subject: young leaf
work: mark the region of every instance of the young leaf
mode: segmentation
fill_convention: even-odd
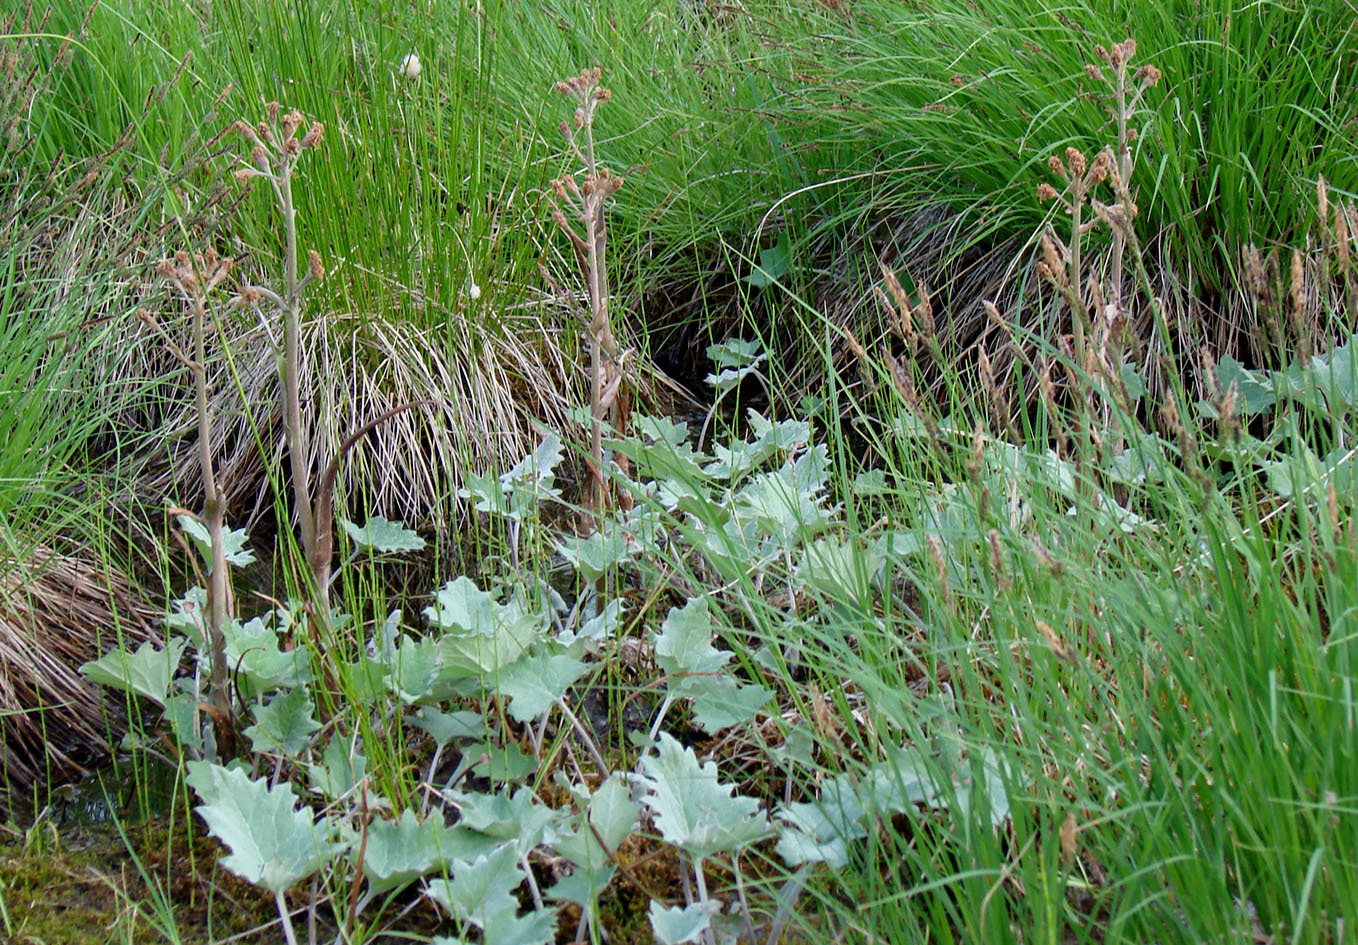
[[[555,701],[561,698],[569,687],[590,669],[586,664],[567,656],[539,653],[523,657],[499,673],[496,689],[502,694],[510,698],[509,714],[517,721],[525,723],[537,718],[547,711]]]
[[[120,648],[113,649],[97,660],[82,664],[79,671],[93,682],[110,686],[142,696],[164,707],[169,694],[170,683],[189,641],[180,638],[171,641],[164,650],[157,649],[150,641],[145,642],[131,655]]]
[[[751,718],[767,704],[774,692],[756,684],[740,684],[729,675],[685,677],[675,681],[669,688],[672,694],[692,699],[694,719],[708,733],[713,734]]]
[[[372,891],[381,892],[402,886],[444,867],[456,857],[473,857],[486,854],[486,841],[458,828],[446,828],[440,815],[433,814],[420,824],[413,810],[407,808],[398,820],[375,819],[369,829],[362,867]]]
[[[342,518],[339,521],[358,549],[369,550],[379,553],[389,553],[422,550],[425,546],[425,542],[418,534],[397,522],[392,522],[381,516],[373,516],[361,527],[352,522]]]
[[[661,732],[655,754],[640,759],[644,775],[638,779],[648,792],[643,802],[654,812],[656,825],[664,840],[696,858],[705,858],[721,852],[732,852],[767,835],[771,827],[754,798],[733,795],[734,786],[719,784],[715,762],[699,765],[692,748],[685,749],[669,733]]]
[[[629,544],[626,534],[614,525],[606,524],[604,529],[592,533],[585,538],[569,537],[556,543],[557,550],[588,582],[593,583],[614,568],[630,561],[634,550]]]
[[[586,641],[591,644],[602,642],[612,635],[621,622],[623,603],[622,598],[613,598],[607,603],[602,611],[584,622],[577,631],[568,626],[562,629],[557,637],[557,642],[563,646],[569,646],[579,640]]]
[[[491,794],[450,790],[443,792],[446,799],[457,807],[462,817],[459,825],[500,840],[515,839],[521,848],[530,848],[540,843],[555,815],[552,809],[537,802],[532,791],[523,786],[511,796],[506,793]]]
[[[431,706],[423,706],[416,715],[406,715],[406,721],[425,731],[433,737],[437,745],[441,746],[455,738],[469,740],[485,738],[487,733],[486,725],[483,717],[480,713],[470,710],[460,710],[445,712]]]
[[[692,598],[683,608],[672,608],[662,624],[660,633],[655,639],[655,652],[657,663],[668,676],[681,676],[695,674],[712,674],[720,671],[732,656],[729,652],[717,650],[710,642],[714,627],[705,596]]]
[[[308,765],[307,769],[313,789],[329,800],[339,799],[354,789],[366,775],[366,759],[348,739],[333,736],[322,754],[322,763],[318,765]]]
[[[253,563],[256,559],[246,546],[248,536],[244,529],[225,529],[223,536],[225,559],[229,565],[240,567]],[[206,526],[195,517],[187,514],[181,514],[176,517],[181,529],[200,550],[206,563],[211,564],[212,556],[210,534]]]
[[[539,762],[534,756],[525,753],[517,744],[512,742],[502,745],[491,742],[468,745],[464,750],[464,756],[479,759],[470,769],[474,775],[499,783],[520,781],[538,770]]]
[[[438,641],[427,637],[418,641],[406,636],[387,662],[387,670],[384,677],[388,689],[407,705],[415,704],[433,697],[436,683],[441,672]]]
[[[227,664],[238,670],[238,677],[247,696],[253,696],[275,688],[297,686],[311,680],[312,674],[306,650],[300,647],[285,651],[281,647],[278,632],[267,619],[256,617],[243,625],[236,621],[229,621],[223,629]]]
[[[513,893],[524,879],[518,863],[518,852],[514,843],[506,843],[487,856],[482,856],[469,863],[459,859],[452,861],[453,880],[435,879],[428,884],[428,895],[459,919],[486,931],[489,924],[504,915],[513,916],[517,913],[518,902]]]
[[[556,935],[557,916],[554,910],[541,909],[528,912],[521,916],[510,913],[501,913],[491,918],[485,928],[483,939],[484,945],[543,945],[555,941]]]
[[[765,288],[786,274],[791,269],[791,248],[786,233],[782,233],[773,247],[760,250],[760,264],[744,277],[746,282],[758,288]]]
[[[276,697],[266,705],[257,705],[254,710],[255,724],[245,729],[245,734],[250,738],[254,751],[261,753],[277,752],[287,757],[295,757],[308,745],[311,735],[322,726],[312,718],[313,706],[307,689],[299,687]]]
[[[575,868],[570,876],[558,882],[549,892],[552,897],[586,906],[598,896],[607,885],[615,869],[611,854],[637,826],[640,805],[632,801],[626,784],[620,775],[614,774],[609,777],[592,796],[581,818],[588,817],[588,823],[582,823],[573,831],[557,838],[554,845],[557,852],[571,861]],[[599,838],[609,847],[606,851],[600,844]]]
[[[335,826],[328,820],[315,821],[307,808],[298,809],[291,784],[286,782],[271,790],[264,781],[253,781],[240,769],[230,769],[206,762],[190,761],[186,780],[204,803],[196,808],[211,832],[232,851],[221,862],[227,869],[249,882],[277,894],[310,875],[331,858],[341,854],[349,843],[335,841]]]
[[[720,902],[696,902],[689,906],[664,908],[657,900],[651,900],[649,908],[649,919],[657,941],[664,945],[678,945],[682,943],[697,942],[702,934],[709,928],[713,917],[720,910]]]

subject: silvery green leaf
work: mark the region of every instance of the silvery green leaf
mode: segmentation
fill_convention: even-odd
[[[806,546],[798,560],[795,573],[797,580],[832,600],[851,601],[861,606],[867,606],[872,600],[874,581],[885,559],[873,549],[859,547],[853,542],[834,539],[819,539]]]
[[[169,722],[173,735],[180,745],[188,748],[194,753],[201,754],[205,745],[201,728],[205,716],[200,710],[201,700],[197,694],[191,691],[173,694],[166,700],[164,716]]]
[[[510,913],[502,913],[492,917],[485,928],[482,945],[543,945],[555,941],[556,935],[557,916],[554,910],[541,909],[528,912],[520,916]]]
[[[479,759],[470,769],[474,775],[499,783],[520,781],[537,771],[539,762],[536,758],[524,752],[516,743],[511,742],[502,746],[492,743],[480,743],[466,747],[463,752],[466,757]]]
[[[614,453],[629,458],[634,463],[637,477],[654,480],[674,479],[686,488],[696,488],[703,480],[703,463],[708,459],[705,455],[697,451],[687,442],[672,444],[664,440],[646,444],[634,438],[610,442]]]
[[[1290,456],[1278,461],[1263,464],[1260,469],[1266,473],[1271,488],[1284,498],[1306,494],[1324,496],[1328,485],[1333,485],[1338,495],[1350,495],[1358,493],[1358,462],[1354,458],[1350,449],[1340,446],[1333,449],[1323,458],[1316,456],[1309,447],[1304,447]]]
[[[420,823],[412,809],[407,808],[397,820],[375,819],[370,826],[363,854],[362,870],[374,892],[381,892],[403,886],[444,867],[455,857],[466,854],[468,845],[457,829],[443,826],[441,815],[433,814]]]
[[[978,759],[973,759],[964,782],[956,786],[955,794],[958,816],[964,818],[979,804],[988,812],[991,826],[998,827],[1005,823],[1010,815],[1010,806],[1006,784],[1007,765],[993,752],[986,748]]]
[[[256,705],[253,712],[256,722],[243,731],[251,740],[254,751],[261,753],[277,752],[289,757],[297,756],[309,743],[311,735],[322,726],[312,718],[313,706],[308,691],[300,687],[276,696],[266,705]]]
[[[623,610],[623,598],[613,598],[607,603],[602,611],[584,622],[577,631],[567,626],[558,634],[557,642],[564,646],[569,646],[579,640],[583,640],[593,643],[599,643],[611,637],[620,624]]]
[[[496,604],[491,594],[478,588],[475,583],[465,576],[460,576],[435,593],[435,604],[425,609],[424,613],[432,626],[440,630],[454,630],[473,634],[490,635],[494,633]]]
[[[115,648],[97,660],[83,663],[79,671],[93,682],[110,686],[139,695],[164,707],[170,690],[170,683],[188,644],[187,639],[174,639],[162,650],[157,648],[149,641],[145,642],[133,653],[129,654],[121,648]]]
[[[765,458],[767,454],[759,451],[749,443],[742,441],[735,441],[729,446],[716,445],[713,447],[714,461],[703,467],[703,474],[712,478],[729,480],[733,483]]]
[[[574,903],[584,908],[597,899],[608,886],[616,871],[612,862],[605,859],[605,863],[593,868],[577,865],[570,874],[559,880],[549,889],[543,892],[546,897],[555,901]],[[570,858],[559,845],[563,838],[558,838],[557,852]],[[582,837],[585,831],[581,829],[570,836],[574,837]],[[581,843],[589,842],[581,839]]]
[[[1228,354],[1218,359],[1216,374],[1217,386],[1223,395],[1235,386],[1241,412],[1248,417],[1254,416],[1273,408],[1277,401],[1274,383],[1267,373],[1247,370],[1242,363]]]
[[[505,494],[505,488],[498,476],[468,473],[465,480],[466,485],[458,490],[459,498],[475,500],[472,508],[479,512],[495,514],[507,517],[511,516],[511,510]]]
[[[1138,403],[1147,391],[1145,378],[1135,365],[1124,361],[1119,367],[1119,373],[1129,398],[1134,403]]]
[[[510,698],[509,713],[517,722],[526,723],[541,716],[559,699],[573,683],[590,669],[586,664],[562,654],[535,653],[525,656],[502,670],[497,677],[496,686],[498,692]]]
[[[677,677],[692,674],[709,674],[721,671],[732,655],[726,651],[719,651],[710,644],[714,628],[706,597],[693,597],[683,608],[672,608],[662,624],[660,633],[655,639],[655,652],[657,664],[668,675]]]
[[[223,542],[227,564],[240,567],[253,563],[256,559],[246,546],[248,536],[244,529],[223,529]],[[199,549],[209,567],[212,561],[211,538],[208,528],[193,515],[181,514],[176,517],[181,529]]]
[[[482,679],[488,684],[505,667],[520,658],[530,644],[538,639],[543,629],[543,615],[526,612],[519,603],[515,602],[496,610],[496,622],[490,633],[469,633],[447,632],[436,640],[441,677],[447,680],[468,679]]]
[[[770,420],[751,408],[747,413],[747,418],[756,437],[752,444],[762,456],[771,455],[772,451],[787,452],[797,449],[811,441],[811,428],[809,422],[795,419],[776,422]]]
[[[339,521],[357,548],[382,553],[390,553],[421,550],[426,546],[424,541],[415,531],[405,528],[401,522],[392,522],[381,516],[372,516],[362,527],[342,517]]]
[[[532,791],[526,787],[522,787],[511,796],[504,792],[492,794],[471,791],[449,790],[443,792],[444,797],[459,809],[461,816],[460,825],[500,840],[514,839],[525,849],[538,844],[555,815],[553,810],[537,802]]]
[[[722,370],[715,374],[709,374],[705,376],[705,382],[714,387],[716,396],[720,396],[737,387],[746,377],[759,374],[758,365],[763,359],[762,354],[756,361],[748,365],[737,368]]]
[[[320,764],[306,766],[313,789],[329,800],[336,800],[348,794],[363,780],[366,774],[366,758],[349,740],[341,737],[332,737],[322,754]]]
[[[452,880],[434,879],[428,885],[428,895],[459,919],[485,930],[491,922],[503,915],[515,916],[519,904],[513,894],[524,878],[518,863],[518,853],[514,844],[506,843],[488,855],[478,857],[472,862],[455,859],[452,865]]]
[[[627,535],[614,525],[605,524],[604,528],[584,537],[568,537],[556,543],[557,550],[565,560],[572,564],[587,582],[593,583],[618,566],[630,561],[636,548],[629,545]]]
[[[654,812],[656,825],[664,840],[696,858],[705,858],[721,852],[732,852],[767,835],[770,829],[767,817],[760,811],[758,801],[752,797],[733,796],[734,786],[718,783],[716,763],[699,764],[692,749],[683,747],[669,733],[661,732],[654,753],[643,757],[640,762],[644,775],[637,780],[648,790],[643,802]]]
[[[730,339],[724,342],[707,346],[706,353],[717,368],[739,367],[754,363],[763,358],[762,350],[763,346],[760,340]]]
[[[888,494],[891,490],[887,483],[884,470],[878,469],[871,469],[860,473],[854,479],[852,486],[852,491],[855,496],[874,496]]]
[[[615,850],[637,827],[640,805],[632,800],[627,783],[619,774],[611,774],[594,793],[589,802],[588,815],[591,824],[611,850]]]
[[[758,288],[764,288],[773,284],[790,270],[792,253],[786,233],[782,233],[774,247],[760,250],[760,263],[745,277],[745,281]],[[750,344],[738,341],[733,344]]]
[[[277,632],[265,618],[254,618],[244,624],[232,621],[223,628],[227,664],[237,669],[247,697],[252,697],[275,688],[300,685],[313,677],[305,647],[282,650]]]
[[[688,436],[688,424],[683,422],[675,422],[668,418],[658,418],[647,415],[638,414],[633,416],[632,425],[637,434],[654,443],[661,443],[676,447],[687,442]]]
[[[499,478],[506,493],[522,492],[526,498],[551,497],[560,494],[554,487],[554,470],[564,456],[561,440],[557,434],[548,432],[534,451]]]
[[[694,720],[709,734],[715,734],[721,730],[748,720],[767,704],[774,692],[756,684],[741,684],[728,675],[690,676],[673,681],[669,688],[672,695],[692,699]]]
[[[432,706],[424,706],[415,714],[406,716],[406,721],[425,731],[433,737],[437,745],[441,746],[454,739],[472,740],[486,738],[487,731],[484,719],[480,713],[470,710],[460,710],[445,712]]]
[[[556,838],[553,845],[557,853],[569,859],[574,866],[572,874],[553,887],[550,894],[554,898],[586,905],[597,897],[608,884],[615,870],[611,854],[637,828],[640,805],[631,800],[629,788],[620,775],[613,774],[591,795],[577,828]],[[609,849],[600,846],[600,837]]]
[[[806,540],[829,525],[829,518],[814,495],[799,489],[793,479],[791,466],[786,466],[778,472],[756,475],[735,497],[744,512],[753,515],[760,529],[786,545]]]
[[[709,928],[713,917],[719,911],[720,902],[697,902],[685,907],[663,907],[659,901],[651,900],[649,908],[649,919],[657,941],[663,945],[678,945],[682,943],[697,942],[702,934]]]
[[[793,803],[784,806],[776,816],[789,826],[780,828],[776,850],[788,864],[794,866],[809,862],[825,862],[833,869],[841,869],[847,864],[849,843],[867,835],[866,819],[867,815],[852,775],[844,773],[825,783],[821,790],[821,798],[816,801]]]
[[[207,592],[203,587],[195,586],[188,589],[182,598],[172,602],[169,613],[164,619],[164,624],[167,629],[181,634],[187,638],[200,653],[206,650],[202,634],[204,615],[207,610]]]
[[[286,782],[271,790],[264,781],[253,781],[240,769],[230,769],[206,762],[190,761],[186,780],[204,803],[195,808],[207,824],[210,832],[232,851],[221,862],[227,869],[249,882],[277,894],[305,878],[348,847],[348,843],[335,841],[335,826],[328,820],[315,821],[309,808],[298,808],[291,784]]]
[[[441,672],[438,641],[427,637],[418,641],[406,636],[387,661],[385,680],[389,690],[408,706],[433,697],[435,685]]]

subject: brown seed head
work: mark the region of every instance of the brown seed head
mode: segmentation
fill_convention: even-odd
[[[316,250],[312,249],[308,251],[309,271],[313,279],[318,281],[324,276],[324,269],[320,255]]]
[[[1112,162],[1108,150],[1104,149],[1097,154],[1089,172],[1088,181],[1091,186],[1096,186],[1108,179]]]
[[[265,144],[273,144],[274,142],[271,126],[265,122],[260,122],[255,129],[255,133],[258,140]]]
[[[1300,251],[1294,249],[1291,260],[1290,273],[1290,294],[1292,305],[1292,314],[1299,324],[1304,315],[1305,304],[1304,299],[1305,280],[1304,275],[1304,261]]]
[[[282,118],[281,125],[285,141],[289,141],[295,137],[297,131],[304,121],[304,118],[300,111],[294,109]]]
[[[1051,171],[1062,179],[1068,179],[1068,175],[1065,167],[1062,163],[1059,157],[1055,155],[1051,155],[1048,159],[1047,163]]]
[[[1059,275],[1060,284],[1064,284],[1066,280],[1064,263],[1060,257],[1054,242],[1048,235],[1044,234],[1041,240],[1042,259],[1050,273],[1049,278],[1056,283]]]
[[[1153,87],[1158,84],[1162,76],[1161,71],[1153,65],[1148,64],[1141,67],[1136,73],[1136,77],[1141,83],[1143,88],[1148,88]]]
[[[1252,243],[1246,245],[1243,250],[1243,257],[1246,285],[1250,292],[1255,296],[1257,301],[1263,301],[1267,293],[1267,280],[1265,275],[1262,257],[1257,247]]]
[[[1317,183],[1318,220],[1321,227],[1324,228],[1328,225],[1329,208],[1328,199],[1328,190],[1324,175],[1319,175]]]
[[[1099,82],[1105,82],[1105,77],[1098,65],[1091,63],[1085,64],[1085,70],[1088,76],[1092,79]]]
[[[266,106],[266,112],[269,122],[272,123],[277,122],[280,109],[280,104],[276,101],[271,101]]]
[[[1348,210],[1341,202],[1336,212],[1334,225],[1337,256],[1342,267],[1347,270],[1350,258],[1350,236],[1351,232],[1348,220]]]
[[[1070,171],[1071,176],[1078,179],[1083,179],[1087,169],[1087,160],[1083,153],[1073,147],[1068,147],[1066,151],[1066,158]]]
[[[1058,199],[1060,195],[1052,185],[1045,181],[1037,186],[1037,199],[1042,202],[1045,202]]]
[[[314,122],[302,140],[301,145],[302,149],[313,149],[318,147],[322,139],[323,133],[323,124],[319,122]]]

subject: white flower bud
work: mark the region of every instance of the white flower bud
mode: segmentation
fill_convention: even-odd
[[[473,281],[469,281],[466,291],[470,299],[474,301],[480,298],[482,291],[480,286]]]
[[[418,79],[422,70],[420,59],[416,53],[412,52],[403,57],[400,63],[399,69],[406,79],[412,81]]]

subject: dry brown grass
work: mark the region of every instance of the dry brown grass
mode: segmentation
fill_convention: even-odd
[[[0,809],[11,799],[15,804],[38,782],[74,773],[109,747],[108,736],[122,725],[122,709],[102,698],[99,689],[79,676],[78,667],[121,642],[133,647],[155,635],[151,610],[132,593],[127,578],[111,570],[108,563],[41,545],[18,549],[6,538],[0,565]]]

